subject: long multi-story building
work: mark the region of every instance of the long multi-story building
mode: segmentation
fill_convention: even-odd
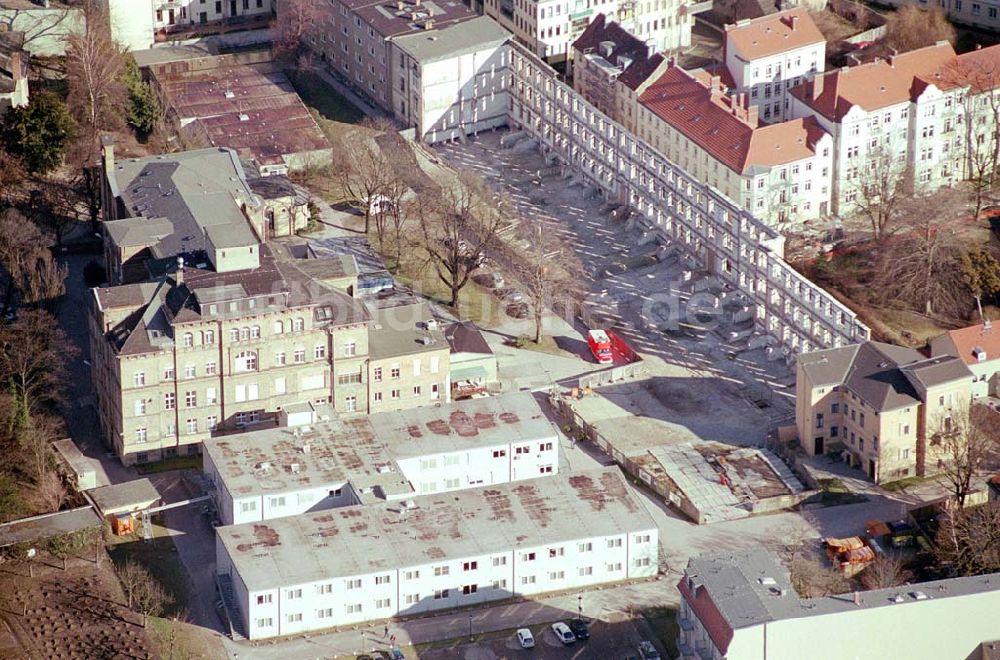
[[[1000,118],[1000,105],[986,98],[1000,90],[1000,45],[957,55],[949,43],[942,43],[852,67],[844,67],[821,75],[791,90],[792,114],[796,117],[813,117],[834,139],[832,211],[843,216],[852,214],[865,199],[865,189],[874,169],[895,188],[925,193],[970,177],[970,147],[992,150],[998,138],[992,128]]]
[[[758,117],[759,107],[747,104],[745,94],[730,94],[719,78],[703,72],[692,74],[673,65],[639,95],[636,112],[638,136],[690,173],[759,218],[775,225],[814,219],[828,212],[833,144],[831,138],[812,117],[772,124],[760,124]]]
[[[805,8],[800,7],[758,18],[743,20],[725,27],[724,40],[724,66],[728,77],[725,82],[735,93],[747,95],[749,106],[760,106],[759,115],[766,122],[780,122],[792,117],[788,93],[790,89],[825,69],[826,41]]]
[[[1000,574],[951,579],[815,598],[803,598],[796,594],[788,571],[772,554],[761,549],[712,554],[690,559],[678,586],[681,596],[678,645],[681,660],[799,660],[803,658],[864,658],[891,657],[912,660],[962,660],[997,657],[988,649],[996,649],[998,630],[993,614],[1000,605]]]
[[[231,620],[252,640],[358,623],[630,579],[652,577],[658,573],[658,537],[656,525],[616,467],[465,490],[445,497],[434,495],[348,507],[259,522],[217,528],[216,568],[224,594],[232,594]]]
[[[512,101],[508,124],[537,142],[541,150],[608,198],[630,206],[644,226],[663,244],[675,244],[703,263],[710,272],[747,295],[756,310],[755,324],[778,343],[776,350],[788,355],[821,347],[840,346],[868,338],[870,331],[848,307],[795,271],[783,258],[783,236],[752,213],[685,171],[647,142],[595,109],[580,94],[558,80],[554,69],[515,43],[511,43]]]
[[[691,46],[691,29],[695,14],[710,8],[711,2],[690,3],[685,0],[666,0],[654,2],[643,2],[636,0],[607,0],[599,3],[588,0],[485,0],[483,7],[485,14],[513,33],[516,39],[538,57],[557,63],[572,57],[572,44],[586,29],[591,21],[600,15],[613,19],[631,33],[657,51],[672,51]]]
[[[211,482],[221,524],[228,525],[265,520],[350,505],[400,499],[535,478],[558,473],[558,434],[529,393],[517,393],[395,413],[376,413],[366,417],[343,418],[330,408],[308,404],[285,407],[287,426],[204,440],[204,473]]]
[[[947,426],[949,417],[969,408],[973,375],[961,358],[948,355],[928,358],[914,350],[876,342],[864,343],[802,354],[797,357],[796,424],[801,447],[810,456],[840,453],[874,482],[887,482],[910,476],[932,474],[942,468],[944,456],[939,454],[936,437]]]
[[[510,35],[492,20],[477,15],[460,2],[439,2],[435,0],[399,0],[389,5],[369,0],[338,0],[318,5],[322,18],[305,36],[305,42],[328,72],[344,81],[394,118],[415,130],[418,138],[430,142],[446,140],[502,125],[506,122],[508,65],[505,45]],[[285,10],[279,3],[278,12]]]

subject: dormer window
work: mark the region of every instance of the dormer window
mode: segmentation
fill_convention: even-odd
[[[987,355],[986,351],[981,347],[977,346],[973,348],[972,353],[977,362],[985,362],[987,359]]]

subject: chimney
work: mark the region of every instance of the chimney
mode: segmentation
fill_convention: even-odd
[[[424,22],[424,26],[423,26],[425,30],[429,30],[433,29],[434,25],[434,23],[433,19],[429,18]]]
[[[855,606],[860,606],[861,604],[860,598],[860,594],[858,591],[854,591],[853,594],[853,602]]]
[[[14,81],[16,83],[24,78],[22,64],[21,53],[17,51],[11,53],[9,58],[10,62],[10,72]]]
[[[397,11],[401,11],[404,10],[405,6],[404,0],[397,0],[396,4],[397,8]]]
[[[184,259],[182,256],[178,256],[176,262],[175,280],[177,285],[180,285],[184,283]]]
[[[978,43],[976,44],[975,45],[975,50],[977,50],[977,51],[982,49],[982,45]]]
[[[747,123],[753,128],[758,127],[759,121],[759,106],[753,105],[747,109]]]
[[[818,75],[813,78],[812,85],[812,100],[816,100],[822,95],[824,88],[824,82],[825,76],[821,75]]]
[[[798,15],[791,15],[787,17],[787,25],[789,26],[790,30],[794,32],[796,28],[796,23],[798,19]]]

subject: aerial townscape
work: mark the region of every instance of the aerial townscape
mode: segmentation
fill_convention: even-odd
[[[699,660],[1000,660],[1000,0],[0,0],[0,659]]]

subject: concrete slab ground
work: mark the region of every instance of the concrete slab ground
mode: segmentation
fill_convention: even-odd
[[[742,325],[732,323],[732,313],[713,304],[724,291],[709,294],[693,291],[694,282],[702,278],[697,265],[679,254],[664,257],[629,221],[612,219],[612,208],[592,189],[565,178],[535,150],[501,148],[500,142],[505,130],[482,134],[469,142],[442,145],[433,152],[456,170],[476,172],[498,191],[511,197],[523,222],[545,222],[565,244],[573,249],[585,268],[586,304],[595,326],[612,327],[643,356],[651,376],[676,380],[678,392],[690,391],[695,378],[730,384],[737,397],[754,401],[768,427],[787,422],[793,417],[792,387],[794,374],[784,361],[768,362],[763,349],[750,350]],[[692,399],[709,407],[692,412],[698,417],[711,417],[724,406],[725,388],[720,391],[692,392]],[[586,327],[574,318],[561,325],[547,321],[546,331],[557,338],[582,341]],[[440,173],[441,166],[423,157],[420,165],[430,168],[428,174]],[[711,407],[718,396],[720,405]],[[736,425],[746,426],[745,418]]]

